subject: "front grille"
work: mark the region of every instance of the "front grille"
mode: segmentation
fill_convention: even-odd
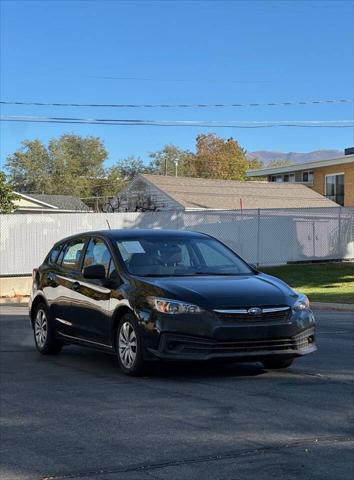
[[[256,340],[221,341],[176,335],[163,334],[159,349],[170,354],[200,355],[200,356],[220,354],[222,355],[233,354],[259,354],[273,352],[295,353],[298,351],[303,350],[311,346],[314,341],[314,328],[310,328],[298,335],[293,337],[276,339]]]
[[[263,322],[268,323],[273,321],[278,322],[283,322],[288,320],[291,308],[285,307],[281,310],[271,309],[267,309],[273,311],[262,311],[262,313],[255,315],[250,315],[246,309],[233,310],[227,311],[226,310],[222,311],[215,310],[215,313],[218,319],[224,322],[246,323],[254,323],[252,322],[261,323]]]

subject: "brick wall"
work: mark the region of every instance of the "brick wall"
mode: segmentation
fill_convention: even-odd
[[[344,187],[345,191],[344,206],[354,206],[354,163],[349,164],[344,164],[335,166],[319,168],[314,170],[314,182],[312,188],[317,192],[325,196],[325,176],[331,174],[340,173],[344,173]]]

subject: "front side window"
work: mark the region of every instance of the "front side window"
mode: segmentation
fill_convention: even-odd
[[[89,243],[86,251],[83,263],[83,268],[92,265],[97,265],[99,264],[104,265],[107,277],[112,270],[114,266],[112,259],[111,254],[106,243],[102,239],[98,238],[92,238]]]
[[[343,206],[344,204],[344,174],[336,174],[332,175],[327,175],[325,181],[325,193],[326,197]]]
[[[195,238],[171,237],[165,238],[160,237],[151,239],[117,241],[118,249],[129,272],[136,275],[147,276],[178,276],[201,275],[247,275],[255,273],[244,261],[218,241],[210,238]]]
[[[61,265],[64,268],[71,271],[75,271],[79,270],[81,257],[85,242],[83,239],[73,241],[67,244],[63,250],[63,257]]]

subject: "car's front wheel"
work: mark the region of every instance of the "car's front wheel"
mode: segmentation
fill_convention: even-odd
[[[53,355],[58,354],[61,350],[63,345],[55,337],[55,330],[52,324],[48,310],[47,306],[43,303],[40,303],[36,308],[34,315],[33,329],[34,331],[34,338],[37,350],[41,353],[45,355]]]
[[[119,323],[116,335],[116,348],[119,364],[124,373],[131,376],[140,376],[144,373],[145,365],[144,358],[143,360],[142,344],[138,329],[137,321],[132,313],[125,313]]]
[[[290,367],[293,362],[293,358],[279,358],[273,357],[275,358],[270,358],[262,361],[263,366],[267,369],[284,369]]]

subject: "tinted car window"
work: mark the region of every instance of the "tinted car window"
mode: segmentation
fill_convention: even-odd
[[[96,238],[92,238],[89,243],[87,248],[86,253],[84,258],[83,267],[86,267],[91,265],[95,265],[99,264],[104,265],[107,277],[109,272],[112,260],[110,252],[106,244],[102,239]]]
[[[66,245],[65,250],[63,254],[62,267],[71,271],[78,270],[80,266],[80,260],[83,248],[84,249],[85,241],[81,239],[80,240],[74,241]]]
[[[63,245],[61,244],[53,247],[48,256],[48,262],[49,264],[53,264],[57,261],[59,253]]]
[[[165,239],[161,237],[138,240],[134,239],[118,240],[117,245],[126,266],[129,272],[138,275],[146,276],[205,275],[243,275],[253,274],[252,270],[244,261],[218,241],[210,238],[189,238],[169,237]]]
[[[62,261],[68,245],[66,243],[62,249],[56,261],[57,264],[61,265]]]
[[[203,242],[196,242],[196,246],[199,250],[199,254],[201,255],[203,261],[206,265],[220,267],[226,266],[226,267],[230,266],[234,266],[234,262],[230,255],[226,255],[225,253],[230,253],[224,248],[222,252],[215,248],[215,244],[213,247],[207,243]]]

